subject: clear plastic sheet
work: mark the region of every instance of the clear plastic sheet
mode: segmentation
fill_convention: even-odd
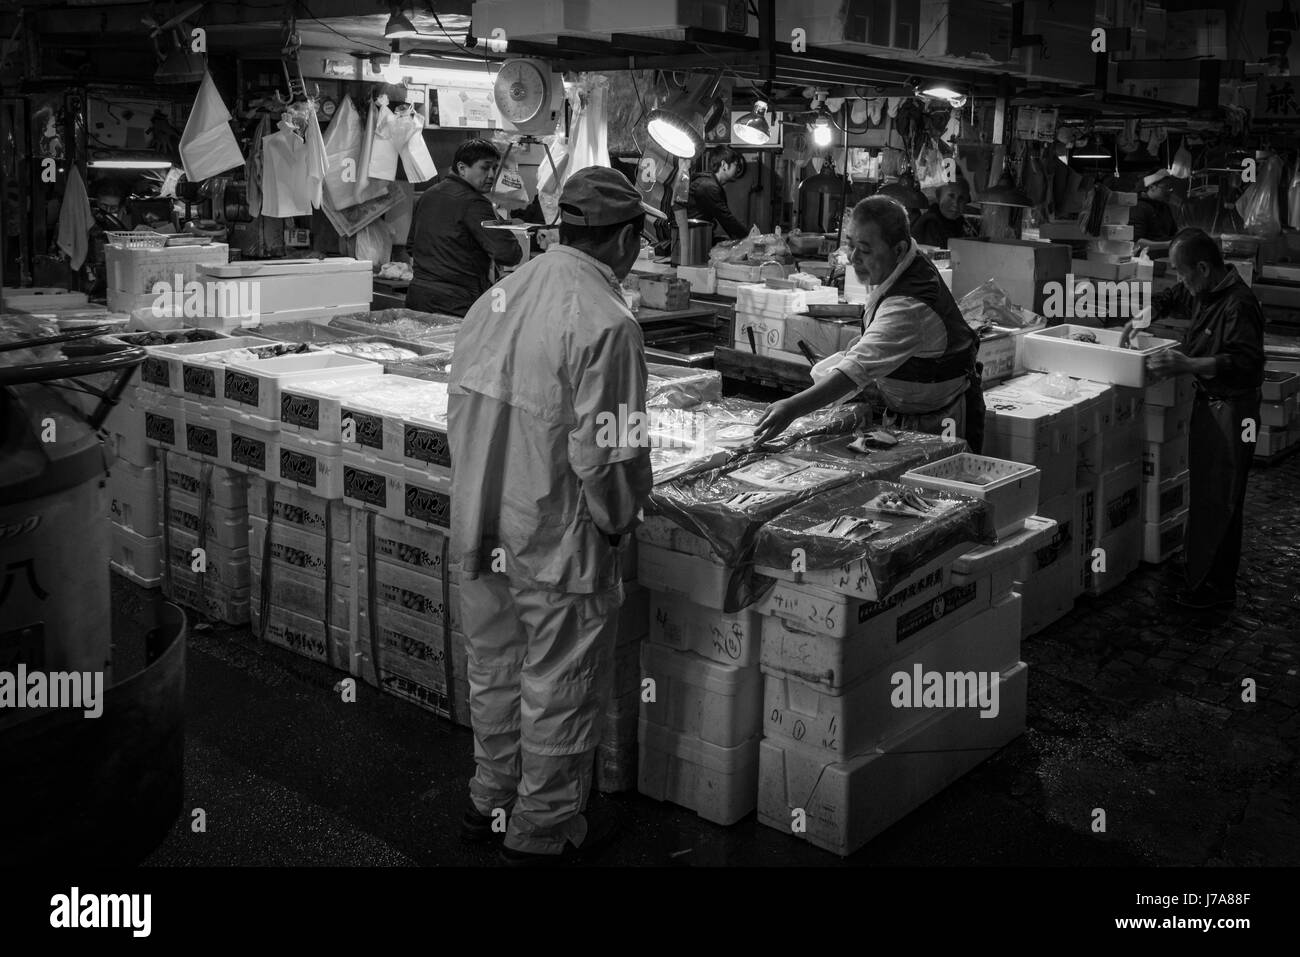
[[[1235,205],[1243,220],[1245,232],[1254,236],[1269,237],[1279,235],[1282,230],[1278,197],[1282,170],[1281,160],[1275,155],[1269,154],[1259,165],[1257,182],[1247,187]]]
[[[867,507],[882,496],[918,490],[898,483],[863,480],[833,488],[773,516],[757,534],[753,562],[756,567],[790,568],[794,548],[802,549],[808,571],[833,569],[861,561],[869,569],[880,597],[888,595],[892,588],[937,556],[955,546],[969,544],[971,548],[997,543],[985,503],[972,498],[928,489],[921,491],[925,499],[938,504],[929,517],[875,511]]]
[[[0,317],[0,345],[25,340],[51,337],[60,334],[57,323],[45,321],[21,314],[7,314]],[[0,366],[20,366],[62,359],[62,344],[56,344],[0,352]]]
[[[860,437],[854,434],[814,437],[801,440],[790,447],[785,454],[816,462],[833,464],[853,470],[864,478],[880,480],[895,480],[907,471],[968,450],[967,442],[961,439],[948,440],[929,434],[905,431],[893,432],[899,443],[891,448],[877,448],[865,444],[866,452],[851,447]]]
[[[720,400],[722,390],[721,375],[715,370],[647,363],[648,380],[647,387],[647,401],[663,395],[668,404],[681,408],[687,408],[702,402]]]
[[[1003,327],[1020,328],[1027,324],[1021,309],[1010,298],[994,279],[989,279],[969,291],[959,300],[958,305],[963,317],[969,326],[979,329],[994,325]]]
[[[328,324],[332,327],[364,334],[382,334],[400,338],[419,339],[432,335],[442,337],[454,332],[461,322],[461,318],[444,314],[423,312],[404,308],[389,309],[355,313],[336,317]]]

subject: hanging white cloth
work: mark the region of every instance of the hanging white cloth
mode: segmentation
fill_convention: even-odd
[[[313,200],[319,203],[324,174],[319,162],[324,156],[322,144],[319,159],[313,156],[315,150],[311,144],[298,136],[291,123],[286,120],[281,122],[279,131],[263,138],[262,215],[280,218],[309,215],[313,207]]]
[[[69,258],[72,270],[78,270],[85,261],[88,250],[88,234],[93,222],[93,214],[84,183],[76,166],[71,165],[58,218],[57,245]]]
[[[565,180],[578,170],[593,166],[609,167],[606,109],[606,95],[609,79],[603,75],[583,74],[570,94],[570,100],[574,108],[570,127],[569,146],[570,159],[565,172]]]
[[[231,115],[225,105],[209,73],[206,72],[179,144],[179,150],[187,180],[197,182],[244,164],[244,160],[230,125]]]

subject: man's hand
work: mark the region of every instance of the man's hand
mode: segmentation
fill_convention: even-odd
[[[797,416],[796,412],[792,409],[790,399],[778,401],[768,406],[756,426],[754,432],[755,439],[758,444],[762,444],[781,434]]]
[[[1180,351],[1169,349],[1157,353],[1147,359],[1147,369],[1160,378],[1191,372],[1192,370],[1191,360]]]
[[[1124,349],[1129,348],[1131,339],[1136,329],[1133,321],[1128,321],[1123,328],[1119,342],[1119,348]]]

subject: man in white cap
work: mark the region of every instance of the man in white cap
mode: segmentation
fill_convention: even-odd
[[[1162,168],[1145,177],[1143,183],[1145,188],[1131,214],[1130,222],[1133,228],[1134,240],[1142,245],[1167,247],[1179,229],[1178,220],[1174,209],[1170,203],[1176,178],[1170,170]]]
[[[609,816],[586,811],[601,727],[610,694],[618,614],[623,598],[620,541],[637,527],[652,484],[648,446],[596,441],[605,412],[623,422],[645,416],[646,369],[641,329],[625,304],[619,284],[637,258],[646,214],[663,218],[617,170],[593,167],[577,171],[560,191],[560,243],[503,279],[472,305],[457,336],[449,386],[449,432],[454,484],[451,534],[453,554],[460,563],[462,612],[468,644],[469,697],[477,767],[461,832],[467,840],[492,840],[494,821],[508,820],[502,856],[507,864],[546,863],[594,850],[613,832]]]

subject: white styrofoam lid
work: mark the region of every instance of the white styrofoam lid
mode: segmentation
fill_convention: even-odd
[[[367,260],[359,260],[348,257],[334,257],[321,260],[313,259],[248,261],[220,264],[199,265],[197,271],[206,275],[228,278],[305,275],[309,276],[322,273],[355,272],[372,272],[372,263]]]

